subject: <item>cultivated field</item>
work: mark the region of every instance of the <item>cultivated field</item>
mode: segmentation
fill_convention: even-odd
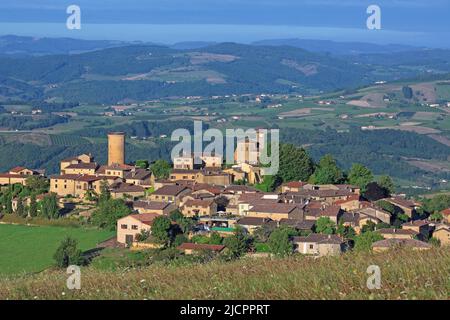
[[[396,299],[448,299],[450,286],[450,249],[434,249],[425,252],[399,250],[382,254],[360,253],[350,253],[337,257],[314,259],[303,257],[295,257],[287,259],[256,259],[249,258],[234,262],[217,262],[181,266],[171,265],[154,265],[140,269],[130,269],[111,271],[100,271],[89,268],[83,269],[81,275],[81,291],[67,291],[66,282],[67,276],[64,271],[50,271],[36,275],[0,279],[0,299]],[[381,289],[371,291],[367,287],[367,268],[371,265],[378,265],[381,270]]]
[[[36,272],[41,271],[49,267],[53,264],[53,255],[60,243],[66,236],[70,236],[78,240],[79,246],[82,250],[87,250],[95,248],[96,244],[109,238],[113,235],[111,232],[91,229],[77,228],[67,228],[51,226],[36,226],[14,225],[0,224],[0,275]]]

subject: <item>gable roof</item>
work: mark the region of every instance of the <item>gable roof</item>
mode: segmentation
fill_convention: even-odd
[[[276,203],[264,203],[262,204],[258,203],[248,210],[251,212],[259,212],[279,214],[288,214],[295,210],[295,209],[299,208],[296,204]]]
[[[153,192],[152,195],[165,195],[176,196],[178,195],[185,190],[187,190],[189,189],[184,186],[176,185],[166,185],[162,187]]]
[[[303,236],[297,237],[293,237],[292,241],[298,243],[301,242],[309,243],[328,244],[341,244],[344,242],[339,236],[335,235],[329,235],[313,233],[305,237]]]
[[[391,248],[397,246],[415,247],[418,248],[429,248],[433,247],[429,244],[422,241],[417,240],[413,239],[399,239],[393,238],[395,239],[388,239],[377,241],[372,244],[372,248]]]
[[[169,206],[171,206],[171,203],[164,202],[150,201],[134,201],[133,204],[133,208],[140,208],[148,210],[163,210]]]
[[[119,221],[120,221],[126,218],[132,218],[137,220],[147,225],[152,226],[153,222],[156,218],[161,216],[161,215],[154,213],[146,213],[142,214],[135,214],[127,216],[118,220]]]

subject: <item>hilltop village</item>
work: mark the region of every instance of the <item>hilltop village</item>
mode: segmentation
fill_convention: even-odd
[[[108,163],[104,165],[97,163],[91,154],[84,154],[60,161],[60,174],[46,177],[43,171],[17,167],[0,175],[0,183],[3,189],[17,190],[39,188],[44,180],[48,184],[42,193],[29,196],[12,191],[9,198],[3,199],[3,211],[6,215],[15,213],[27,218],[38,216],[51,211],[48,207],[52,198],[57,207],[55,213],[60,217],[75,215],[95,222],[100,227],[110,228],[116,230],[116,236],[102,245],[140,250],[173,246],[186,255],[208,251],[217,254],[230,251],[235,255],[261,255],[291,253],[298,253],[312,256],[337,255],[358,246],[367,246],[376,251],[403,246],[419,250],[431,249],[432,244],[450,245],[450,208],[438,212],[428,213],[423,211],[422,204],[393,194],[381,196],[374,200],[364,194],[366,186],[346,184],[317,184],[305,181],[285,181],[273,191],[268,192],[256,187],[264,181],[263,170],[259,165],[260,145],[258,141],[245,140],[237,144],[234,165],[222,165],[222,156],[206,156],[202,154],[181,155],[174,159],[171,169],[141,160],[131,165],[125,162],[125,134],[120,131],[108,134]],[[107,201],[118,201],[111,205]]]

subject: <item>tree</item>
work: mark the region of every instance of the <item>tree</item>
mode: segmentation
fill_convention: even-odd
[[[345,226],[341,221],[338,225],[336,232],[339,235],[345,239],[351,239],[353,240],[355,238],[356,234],[355,230],[350,226]]]
[[[166,161],[161,159],[156,161],[155,162],[151,167],[150,169],[157,179],[166,179],[170,176],[171,170],[172,170],[170,164]]]
[[[402,91],[403,94],[406,100],[407,98],[408,100],[413,98],[413,91],[411,87],[407,86],[403,86]]]
[[[362,233],[359,235],[355,237],[355,250],[362,251],[367,251],[371,250],[372,246],[373,243],[384,239],[380,234],[374,231],[367,231],[369,232]]]
[[[431,221],[438,222],[443,220],[443,215],[441,213],[437,212],[434,213],[429,216],[429,218]]]
[[[281,144],[279,153],[280,157],[279,166],[279,171],[278,175],[284,182],[293,181],[307,181],[312,174],[314,169],[314,164],[312,160],[309,156],[305,149],[296,147],[291,144]]]
[[[209,244],[215,245],[219,245],[222,244],[222,240],[223,240],[221,236],[216,232],[212,232],[209,239]]]
[[[321,218],[317,219],[316,224],[315,231],[318,233],[330,235],[335,233],[336,229],[336,224],[328,217],[319,217]]]
[[[363,192],[366,190],[366,186],[373,180],[373,175],[371,171],[366,167],[360,164],[355,163],[357,164],[353,164],[348,175],[348,180],[350,184],[355,185],[360,187]]]
[[[5,204],[5,212],[9,214],[11,214],[13,213],[13,209],[12,204],[13,197],[11,192],[8,192],[5,196],[5,200],[4,198]]]
[[[263,182],[255,185],[254,187],[259,190],[265,192],[271,192],[275,190],[282,183],[282,179],[277,175],[267,175],[263,177]]]
[[[60,244],[55,253],[53,257],[56,262],[56,265],[61,268],[66,268],[71,265],[77,265],[79,266],[84,264],[85,260],[82,255],[82,250],[78,249],[78,245],[77,240],[73,239],[74,238],[66,237]]]
[[[130,214],[131,210],[125,203],[122,199],[110,199],[110,200],[99,202],[97,210],[94,210],[90,219],[93,224],[101,228],[113,231],[116,230],[117,220]]]
[[[281,227],[274,230],[269,237],[268,244],[270,252],[276,255],[281,256],[291,255],[293,252],[293,244],[291,241],[291,235],[295,234],[295,230],[287,227]]]
[[[160,217],[155,218],[151,229],[152,235],[159,243],[164,244],[166,245],[170,240],[170,234],[169,232],[171,228],[171,221],[168,217],[162,216],[158,216]]]
[[[16,214],[21,217],[27,217],[28,213],[24,205],[23,200],[22,198],[18,197],[17,199],[17,203]]]
[[[386,189],[379,186],[377,182],[371,182],[367,184],[364,194],[365,198],[366,198],[370,201],[377,201],[384,198],[388,197],[388,193]]]
[[[137,167],[143,169],[147,169],[149,166],[149,162],[146,160],[137,160],[135,164],[136,166]]]
[[[337,184],[342,182],[343,178],[343,174],[337,165],[335,160],[332,156],[328,154],[321,158],[318,164],[314,173],[311,177],[310,181],[315,184]]]
[[[441,194],[441,195],[434,196],[433,198],[429,199],[425,198],[422,202],[423,202],[423,208],[426,212],[431,213],[444,211],[443,210],[450,207],[450,195],[445,194]]]
[[[243,228],[237,227],[233,235],[224,239],[224,244],[228,249],[231,258],[234,259],[238,258],[245,254],[248,250],[249,246],[249,240],[244,233],[242,229]]]
[[[268,241],[271,234],[274,230],[275,228],[276,227],[270,224],[263,224],[263,225],[259,227],[254,231],[253,236],[255,241],[259,242],[263,242],[263,243]]]
[[[49,181],[46,179],[42,177],[38,176],[31,176],[26,179],[26,187],[31,190],[31,193],[36,195],[40,194],[47,193],[49,189]]]
[[[390,176],[386,175],[384,175],[379,178],[378,183],[379,186],[386,190],[387,196],[389,196],[394,193],[395,193],[395,186],[393,181]]]
[[[100,195],[98,199],[99,203],[106,202],[110,200],[111,198],[111,194],[109,188],[108,182],[106,181],[102,181],[100,187]]]
[[[59,217],[59,208],[57,200],[56,194],[52,193],[52,194],[45,196],[39,204],[40,204],[40,215],[48,219],[55,219]]]
[[[146,240],[148,239],[150,235],[150,231],[149,230],[145,230],[143,229],[140,233],[136,235],[136,240],[141,242]]]
[[[366,224],[362,226],[361,231],[361,233],[371,232],[375,230],[376,228],[376,224],[373,222],[369,220]]]
[[[30,197],[30,203],[28,212],[30,217],[36,217],[38,214],[37,206],[36,197],[33,193]]]

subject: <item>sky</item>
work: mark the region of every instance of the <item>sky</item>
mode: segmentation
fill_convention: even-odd
[[[450,0],[0,0],[0,34],[10,34],[53,37],[62,36],[91,39],[137,40],[170,43],[185,41],[225,41],[248,42],[265,39],[290,38],[323,39],[341,41],[361,41],[365,42],[415,44],[421,46],[450,47]],[[78,5],[81,9],[81,30],[67,30],[65,24],[68,16],[66,10],[69,5]],[[367,30],[366,23],[368,16],[366,10],[371,3],[381,7],[381,30]]]

